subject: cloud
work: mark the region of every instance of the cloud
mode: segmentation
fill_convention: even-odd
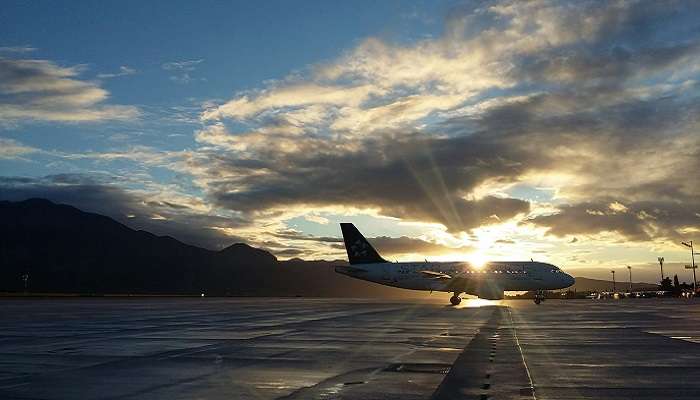
[[[103,161],[127,159],[148,166],[165,167],[187,175],[209,209],[186,210],[163,195],[127,192],[144,200],[144,225],[186,220],[194,230],[206,224],[218,234],[241,235],[276,252],[298,255],[341,254],[343,245],[335,238],[271,237],[270,232],[282,232],[288,219],[300,215],[319,222],[318,213],[363,214],[391,217],[399,221],[425,223],[451,240],[399,238],[383,239],[393,252],[419,248],[423,254],[455,251],[438,243],[472,243],[482,235],[484,242],[508,244],[511,239],[483,232],[496,226],[513,226],[527,233],[566,237],[573,235],[587,244],[597,237],[639,242],[669,242],[700,229],[700,190],[689,176],[700,168],[700,99],[699,95],[700,32],[691,6],[682,2],[495,2],[462,5],[449,11],[442,36],[398,44],[378,38],[366,38],[336,58],[237,94],[221,102],[209,102],[199,116],[195,149],[167,154],[144,148],[82,155]],[[203,59],[163,63],[171,79],[189,82]],[[64,69],[50,64],[65,75],[54,80],[86,84],[96,109],[107,94],[93,83],[76,80],[80,68]],[[211,222],[193,217],[210,213],[234,216],[235,223]],[[532,197],[533,190],[548,195]]]
[[[695,228],[699,190],[677,171],[697,171],[700,151],[697,86],[700,38],[687,4],[675,3],[668,7],[650,3],[624,2],[531,2],[500,2],[456,8],[448,15],[444,36],[400,45],[370,37],[338,58],[260,88],[239,93],[230,100],[207,108],[201,116],[206,126],[195,134],[201,146],[188,164],[195,169],[197,182],[217,206],[250,216],[280,210],[343,206],[410,221],[442,223],[452,234],[514,219],[545,227],[551,235],[615,233],[632,240],[673,240],[681,230]],[[507,189],[515,184],[535,186],[545,182],[556,203],[533,206],[533,199],[510,197]],[[229,119],[248,128],[235,130],[224,122]]]
[[[305,83],[275,88],[263,91],[251,96],[245,95],[203,113],[202,118],[206,120],[229,118],[241,119],[253,116],[267,110],[285,108],[298,108],[310,105],[327,106],[342,106],[359,105],[373,93],[373,88],[369,86],[346,87],[342,86],[327,86]]]
[[[442,255],[452,253],[465,253],[473,251],[473,247],[465,246],[454,248],[431,242],[419,239],[404,236],[395,238],[384,236],[370,238],[369,240],[381,254],[390,255],[412,254],[431,255]]]
[[[377,210],[380,214],[409,220],[441,223],[453,231],[465,230],[482,225],[506,220],[529,210],[528,202],[518,199],[493,197],[471,200],[464,197],[481,179],[522,168],[507,159],[507,153],[492,153],[489,145],[463,138],[394,140],[380,139],[345,143],[311,137],[298,137],[288,138],[279,133],[274,141],[257,140],[264,135],[250,134],[242,136],[226,135],[218,126],[216,135],[227,139],[208,140],[209,143],[223,143],[232,152],[225,155],[213,152],[189,162],[198,168],[206,178],[206,185],[214,202],[223,207],[251,213],[259,210],[281,208],[291,205],[330,206],[342,205]]]
[[[305,216],[304,215],[304,219],[310,222],[313,222],[319,224],[325,225],[329,223],[330,222],[328,219],[318,215],[310,214]]]
[[[380,237],[368,238],[369,242],[376,248],[379,253],[386,257],[409,254],[432,255],[442,255],[452,253],[466,253],[474,250],[470,246],[451,247],[437,243],[417,238],[412,238],[405,236],[398,237],[378,236]],[[275,237],[282,239],[286,241],[299,242],[309,241],[326,244],[344,251],[343,239],[339,237],[322,237],[307,235],[291,230],[275,233]]]
[[[185,84],[199,80],[206,80],[203,78],[193,78],[190,73],[196,70],[196,69],[205,59],[197,59],[195,60],[190,60],[167,62],[162,64],[161,68],[172,73],[169,78],[171,80],[176,82]]]
[[[162,167],[172,169],[177,169],[179,164],[183,162],[191,155],[188,151],[166,151],[147,146],[137,145],[131,145],[122,150],[116,150],[96,152],[67,153],[61,152],[52,152],[53,155],[69,160],[75,160],[88,159],[103,162],[108,162],[118,160],[126,160],[134,162],[143,166],[149,166]]]
[[[274,255],[281,258],[294,257],[296,257],[304,254],[304,250],[300,249],[296,249],[289,248],[281,250],[275,251],[274,250]]]
[[[21,156],[37,152],[39,150],[35,148],[25,145],[12,139],[2,138],[0,136],[0,159],[21,159]]]
[[[30,120],[66,122],[78,122],[129,119],[133,119],[139,116],[139,110],[133,106],[103,105],[109,95],[107,91],[99,87],[96,83],[77,79],[83,67],[61,67],[48,60],[23,60],[0,58],[0,121],[17,122]]]
[[[617,210],[610,207],[617,202],[607,203],[602,199],[598,199],[594,202],[587,202],[561,206],[556,214],[539,216],[532,219],[531,222],[548,228],[549,233],[558,236],[564,236],[576,234],[594,234],[602,232],[614,232],[628,240],[637,241],[652,241],[656,238],[667,239],[678,241],[685,238],[684,231],[700,231],[700,217],[696,216],[700,208],[700,195],[688,202],[653,200],[636,201],[625,206],[624,210]]]
[[[32,52],[37,50],[36,48],[28,45],[23,45],[19,46],[0,46],[0,53],[27,53]]]
[[[170,62],[163,63],[161,67],[165,70],[184,71],[194,71],[198,65],[204,61],[203,59],[199,59],[195,60],[190,60]]]
[[[119,72],[113,73],[106,73],[98,74],[97,77],[101,79],[107,79],[117,77],[132,75],[137,73],[138,72],[134,69],[130,67],[126,66],[120,66],[119,68]]]

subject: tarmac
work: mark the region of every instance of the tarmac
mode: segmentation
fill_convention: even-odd
[[[605,300],[548,300],[539,306],[525,300],[496,302],[466,299],[459,307],[446,306],[449,295],[433,295],[436,301],[405,302],[372,300],[278,298],[132,298],[0,299],[0,399],[9,399],[516,399],[700,399],[700,300],[649,299]]]

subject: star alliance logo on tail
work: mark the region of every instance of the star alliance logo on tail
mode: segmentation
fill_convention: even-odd
[[[351,246],[351,248],[354,256],[357,257],[362,256],[366,256],[368,253],[368,245],[363,240],[359,239]]]

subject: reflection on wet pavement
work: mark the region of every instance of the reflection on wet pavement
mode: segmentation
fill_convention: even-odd
[[[623,301],[608,300],[546,301],[540,308],[529,302],[511,302],[516,331],[534,381],[537,399],[700,399],[700,345],[689,341],[672,339],[673,335],[697,337],[700,324],[700,301],[668,299],[628,299]]]
[[[700,308],[693,303],[653,299],[622,301],[548,301],[539,307],[526,301],[500,302],[466,300],[458,307],[448,307],[442,301],[413,303],[373,300],[323,299],[193,299],[104,299],[3,299],[0,311],[0,399],[387,399],[518,398],[554,399],[603,398],[700,398],[700,349],[697,328],[700,324]]]

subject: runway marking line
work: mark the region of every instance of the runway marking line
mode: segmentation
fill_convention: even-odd
[[[528,366],[526,361],[518,338],[513,319],[511,309],[507,308],[512,331],[514,336],[516,346],[521,356],[522,361],[530,384],[530,388],[525,388],[520,391],[522,396],[527,396],[530,394],[533,400],[537,400],[534,383]],[[530,393],[526,393],[529,389]]]

